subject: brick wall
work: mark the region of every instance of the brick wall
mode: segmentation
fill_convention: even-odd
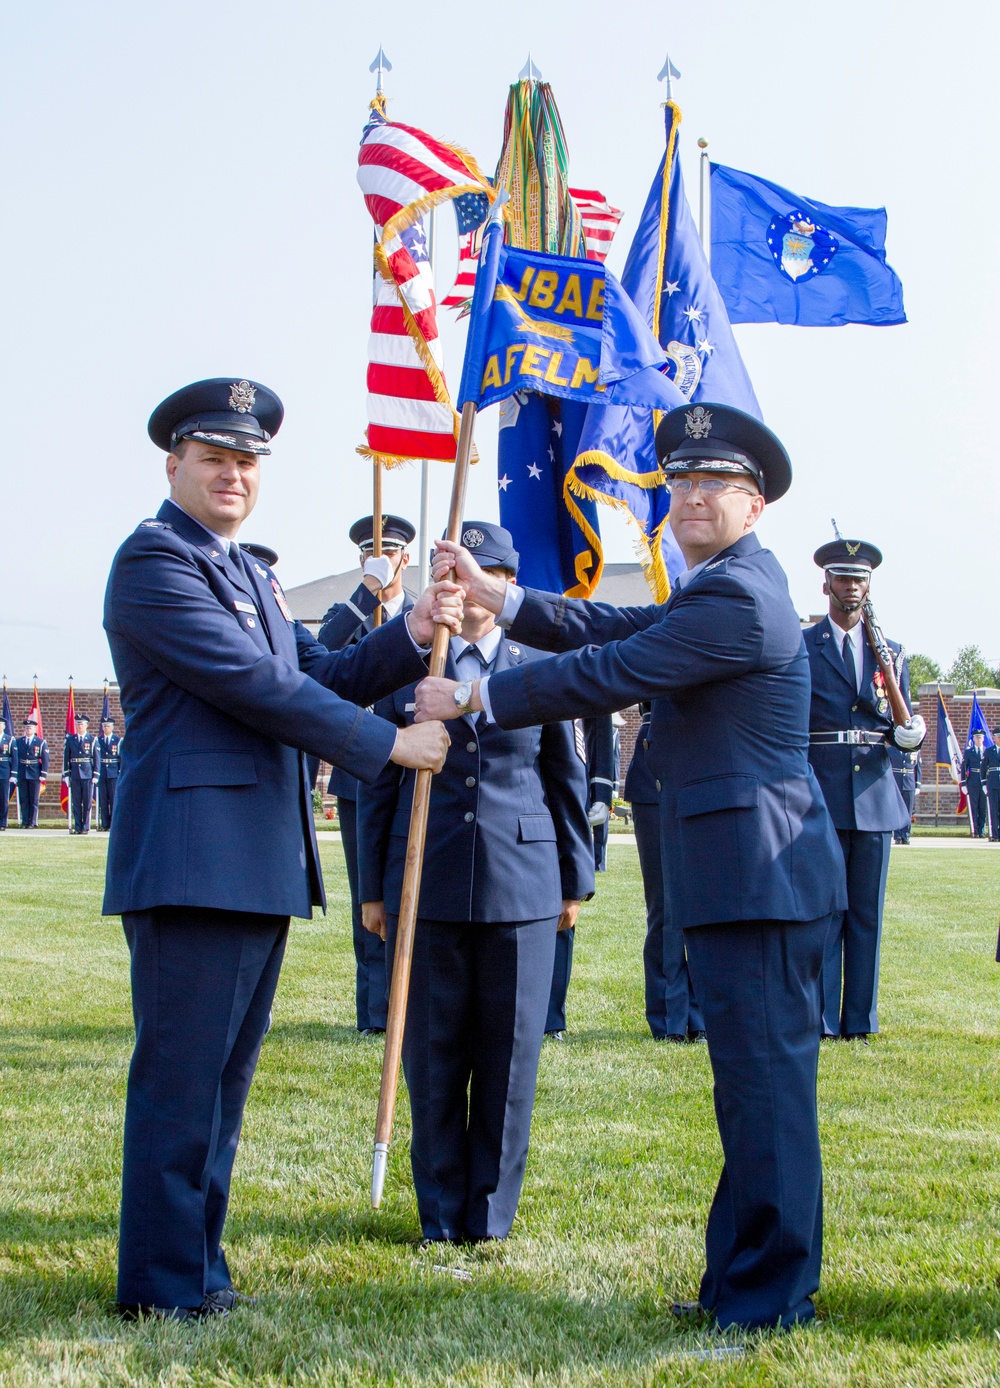
[[[940,823],[966,823],[955,816],[959,795],[947,767],[936,768],[936,738],[939,687],[960,748],[965,750],[972,708],[972,694],[956,695],[954,684],[923,684],[919,690],[919,712],[927,724],[928,734],[921,751],[922,790],[915,803],[917,822],[934,823],[936,810]],[[977,690],[978,701],[988,726],[1000,725],[1000,689]]]
[[[50,755],[49,780],[40,802],[39,819],[64,819],[59,806],[63,748],[64,744],[68,691],[66,687],[55,689],[39,689],[39,698],[43,733],[48,744]],[[103,706],[103,686],[97,689],[74,686],[74,705],[76,713],[87,716],[90,721],[90,730],[96,734],[100,731],[99,721]],[[23,733],[22,721],[32,709],[34,691],[30,688],[7,688],[14,726],[10,731],[17,737]],[[117,686],[112,685],[109,690],[110,709],[118,734],[124,733],[124,723]]]

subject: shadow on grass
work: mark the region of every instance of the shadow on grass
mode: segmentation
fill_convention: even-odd
[[[354,1027],[317,1021],[296,1023],[276,1021],[265,1039],[265,1045],[269,1042],[309,1043],[324,1042],[335,1045],[363,1045],[381,1054],[382,1036],[365,1037]]]
[[[134,1041],[134,1028],[131,1023],[101,1026],[70,1022],[36,1026],[20,1026],[0,1028],[0,1049],[6,1050],[10,1045],[19,1045],[23,1048],[39,1043],[51,1041],[70,1041],[86,1044],[127,1044],[130,1048]]]
[[[7,1207],[0,1210],[0,1254],[14,1260],[19,1252],[30,1260],[32,1249],[63,1245],[76,1247],[82,1242],[97,1238],[103,1239],[118,1238],[118,1209],[102,1217],[91,1217],[85,1214],[55,1217]]]
[[[993,1336],[1000,1327],[1000,1291],[994,1286],[971,1287],[967,1290],[915,1288],[903,1286],[876,1288],[847,1284],[827,1286],[821,1300],[820,1316],[826,1325],[853,1337],[887,1339],[916,1346]]]

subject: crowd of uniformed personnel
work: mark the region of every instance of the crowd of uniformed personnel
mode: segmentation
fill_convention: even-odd
[[[116,732],[114,718],[102,719],[100,735],[90,733],[88,716],[75,717],[75,732],[65,736],[61,776],[68,787],[70,804],[70,833],[88,834],[96,815],[99,830],[110,831],[116,787],[120,771],[122,737]],[[0,716],[0,833],[7,829],[11,800],[16,796],[19,828],[37,829],[40,798],[47,784],[51,758],[47,739],[38,736],[36,719],[30,713],[23,721],[23,734],[16,738],[11,736],[4,719]]]
[[[111,568],[104,614],[128,729],[108,854],[105,914],[121,914],[130,956],[136,1035],[126,1099],[118,1302],[122,1315],[187,1319],[229,1314],[246,1298],[233,1284],[221,1241],[242,1114],[274,999],[290,919],[325,903],[312,814],[309,759],[331,763],[351,891],[360,1031],[383,1030],[416,770],[434,775],[403,1052],[413,1120],[411,1158],[423,1238],[431,1244],[507,1237],[523,1183],[540,1048],[569,969],[556,956],[594,886],[613,773],[587,766],[586,723],[639,703],[644,721],[624,790],[632,806],[646,901],[646,1016],[656,1040],[708,1043],[724,1162],[706,1230],[706,1267],[696,1302],[675,1302],[675,1315],[707,1316],[717,1328],[778,1329],[812,1319],[822,1254],[822,1180],[815,1084],[821,1036],[864,1042],[877,1030],[878,956],[889,842],[910,823],[889,747],[912,758],[926,734],[921,717],[894,718],[888,695],[910,698],[905,661],[894,643],[877,658],[860,620],[879,552],[861,541],[839,540],[816,551],[830,613],[803,637],[780,564],[752,533],[759,516],[792,484],[789,456],[771,430],[739,411],[715,403],[666,413],[656,431],[657,454],[671,493],[670,524],[688,566],[665,606],[618,608],[520,588],[511,534],[493,523],[465,521],[459,543],[437,542],[431,584],[412,602],[401,584],[414,527],[400,517],[382,517],[382,553],[376,557],[372,517],[350,530],[361,551],[362,585],[327,614],[317,640],[292,616],[266,550],[237,542],[284,410],[275,394],[256,382],[218,378],[180,389],[153,411],[148,434],[165,455],[170,498],[123,543]],[[66,755],[80,782],[81,815],[102,754],[84,729]],[[451,639],[444,678],[428,678],[426,657],[439,624]],[[592,725],[591,742],[606,742],[607,725]]]

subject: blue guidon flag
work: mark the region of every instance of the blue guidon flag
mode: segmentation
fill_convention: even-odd
[[[760,177],[714,163],[711,168],[712,273],[733,323],[773,321],[803,326],[894,325],[906,322],[901,282],[886,260],[885,242],[887,222],[885,209],[832,206],[804,198]]]

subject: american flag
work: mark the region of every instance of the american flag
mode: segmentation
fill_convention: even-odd
[[[600,191],[570,189],[570,193],[580,212],[583,224],[586,251],[588,259],[604,262],[622,214],[621,210],[611,206]],[[482,222],[471,230],[463,231],[460,220],[459,257],[458,270],[455,282],[447,297],[441,301],[444,307],[467,310],[472,297],[483,232]]]
[[[443,375],[436,302],[422,216],[444,200],[467,201],[466,214],[481,222],[489,209],[488,184],[470,157],[414,128],[387,121],[379,110],[374,110],[362,137],[357,178],[376,226],[374,303],[369,346],[367,443],[357,451],[388,466],[409,459],[455,460],[458,422]]]

